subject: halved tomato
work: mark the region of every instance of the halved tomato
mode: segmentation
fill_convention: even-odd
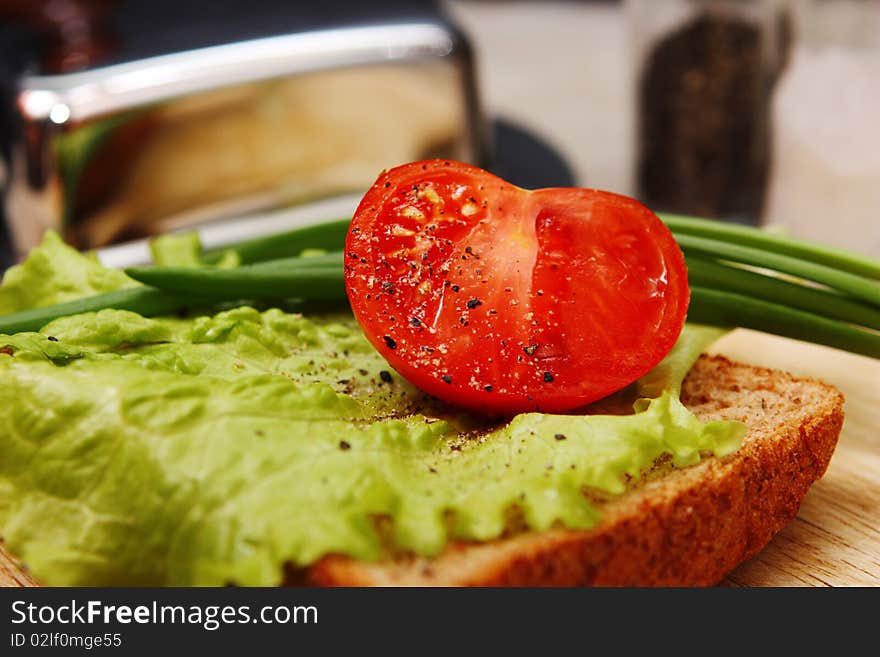
[[[369,340],[399,373],[421,389],[448,402],[490,413],[507,414],[532,410],[557,412],[577,408],[625,387],[654,367],[670,351],[683,327],[689,299],[686,269],[682,253],[669,230],[651,211],[633,199],[603,191],[569,188],[524,190],[474,166],[449,160],[414,162],[383,172],[362,200],[354,216],[346,242],[345,277],[351,308]]]

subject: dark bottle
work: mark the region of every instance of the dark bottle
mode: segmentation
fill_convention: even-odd
[[[636,73],[637,133],[636,180],[638,197],[654,210],[754,223],[758,223],[764,201],[770,161],[770,104],[772,89],[782,67],[788,39],[784,12],[777,0],[630,0],[628,10],[635,32],[637,51]]]

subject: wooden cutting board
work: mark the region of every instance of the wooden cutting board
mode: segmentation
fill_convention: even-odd
[[[732,586],[880,586],[880,361],[825,348],[749,331],[737,330],[718,342],[712,350],[739,361],[786,370],[797,375],[822,379],[838,387],[846,397],[846,417],[839,444],[825,477],[814,485],[808,493],[796,518],[774,538],[763,551],[731,573],[722,584]],[[32,586],[37,585],[0,545],[0,586]]]
[[[763,551],[731,573],[724,584],[738,586],[880,586],[880,361],[835,350],[744,330],[737,330],[718,342],[713,350],[737,360],[785,370],[797,375],[821,379],[839,388],[845,397],[845,420],[839,443],[826,474],[808,493],[796,518],[774,538]]]

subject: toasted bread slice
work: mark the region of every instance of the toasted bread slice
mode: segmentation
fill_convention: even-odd
[[[834,388],[818,381],[795,378],[782,372],[734,363],[722,357],[702,356],[688,375],[683,387],[682,401],[703,420],[742,420],[749,428],[741,449],[724,459],[708,458],[691,467],[680,469],[659,465],[625,494],[599,502],[603,519],[593,530],[581,531],[559,529],[541,533],[522,533],[481,544],[456,543],[434,559],[412,558],[390,562],[366,563],[339,556],[325,557],[306,573],[308,583],[324,585],[452,586],[551,585],[679,586],[716,584],[738,564],[757,553],[795,515],[810,485],[823,475],[831,459],[843,421],[843,396]]]
[[[733,363],[722,357],[702,356],[684,382],[682,401],[704,420],[738,419],[750,427],[741,449],[725,459],[709,458],[684,470],[661,464],[623,495],[600,502],[602,522],[590,531],[555,530],[542,533],[522,533],[487,543],[476,544],[456,543],[435,559],[415,558],[390,562],[366,563],[335,555],[324,558],[305,572],[306,583],[337,586],[358,585],[485,586],[508,585],[710,585],[718,582],[739,563],[757,553],[796,513],[808,487],[826,471],[843,423],[843,396],[834,388],[818,381],[795,378],[782,372]],[[4,551],[0,543],[0,586],[36,585]]]

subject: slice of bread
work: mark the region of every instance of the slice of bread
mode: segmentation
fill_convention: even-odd
[[[306,572],[307,583],[336,586],[497,586],[600,585],[623,586],[683,586],[716,584],[737,565],[757,553],[795,515],[810,485],[824,474],[833,453],[843,422],[843,396],[834,388],[818,381],[795,378],[782,372],[734,363],[723,357],[701,356],[684,383],[682,401],[703,420],[737,419],[746,423],[749,430],[739,451],[723,459],[709,458],[684,470],[660,465],[623,495],[599,502],[603,520],[592,531],[558,529],[542,533],[521,533],[484,544],[455,543],[434,559],[415,558],[391,562],[365,563],[338,556],[325,557]]]
[[[305,571],[292,574],[289,582],[339,586],[356,585],[422,586],[577,585],[710,585],[718,582],[739,563],[757,553],[796,513],[810,485],[826,471],[843,423],[843,396],[834,388],[818,381],[795,378],[782,372],[734,363],[722,357],[701,356],[684,383],[682,400],[703,420],[741,419],[750,427],[740,450],[723,459],[709,458],[694,466],[680,470],[661,463],[623,495],[598,501],[603,520],[591,531],[554,530],[542,533],[521,533],[482,544],[455,543],[437,558],[366,563],[339,556],[326,557]],[[26,586],[36,584],[14,563],[0,544],[0,586]]]

